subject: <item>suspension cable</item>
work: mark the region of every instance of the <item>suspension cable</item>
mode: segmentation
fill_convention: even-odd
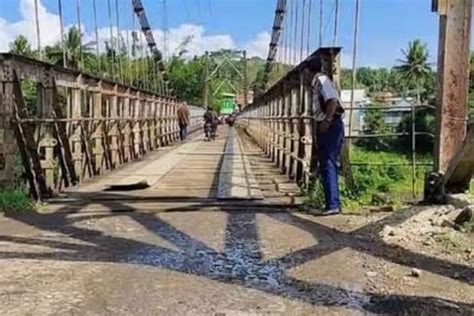
[[[38,5],[38,0],[35,0],[34,4],[35,10],[35,17],[36,29],[37,41],[37,45],[39,57],[40,60],[44,59],[43,58],[41,43],[41,36],[39,20]]]
[[[146,89],[146,82],[147,84],[146,77],[146,67],[144,57],[144,52],[143,47],[144,49],[143,39],[143,35],[140,31],[139,37],[140,41],[140,57],[141,71],[140,76],[141,78],[142,88]]]
[[[296,66],[297,62],[297,42],[298,36],[297,38],[298,30],[298,1],[295,1],[295,10],[294,15],[295,13],[294,26],[294,41],[293,58],[293,62]]]
[[[305,24],[305,15],[306,7],[307,3],[306,0],[303,0],[302,15],[301,30],[300,49],[300,63],[303,59],[304,42]]]
[[[80,0],[76,0],[76,8],[77,18],[79,37],[79,49],[80,57],[79,66],[79,70],[83,70],[84,65],[83,54],[82,35],[81,15],[80,12]]]
[[[357,50],[358,48],[358,31],[359,27],[360,7],[360,0],[356,0],[355,16],[354,25],[353,51],[352,68],[352,75],[351,104],[351,108],[349,118],[349,138],[352,134],[353,109],[355,106],[355,98],[356,78],[357,80],[356,73]]]
[[[288,35],[287,33],[288,39],[287,38],[288,44],[288,64],[290,65],[294,64],[292,62],[292,53],[291,46],[292,48],[292,43],[293,37],[292,39],[293,31],[294,11],[294,0],[289,0],[291,1],[291,5],[289,7],[289,14],[287,14],[289,23],[288,30]]]
[[[339,0],[335,0],[335,12],[334,29],[334,33],[333,46],[336,46],[338,42],[338,36],[339,18]]]
[[[66,66],[66,50],[64,40],[64,24],[62,6],[62,0],[58,0],[58,7],[60,22],[60,32],[61,42],[60,40],[62,50],[63,58],[62,62],[64,69]]]
[[[130,38],[130,32],[134,29],[130,27],[131,25],[130,16],[128,16],[128,25],[126,29],[126,46],[127,52],[126,65],[125,67],[127,71],[127,84],[131,84],[133,77],[133,73],[131,65],[132,65],[131,55]],[[132,17],[133,15],[133,9],[132,11]]]
[[[322,47],[323,43],[323,4],[324,6],[323,0],[320,0],[320,4],[319,19],[319,47]]]
[[[110,57],[112,58],[107,58],[107,59],[109,63],[110,73],[112,80],[115,80],[115,55],[116,55],[114,42],[113,35],[113,23],[111,3],[110,0],[107,0],[108,9],[109,23],[109,33],[110,38],[109,49]]]
[[[288,14],[289,6],[287,6],[285,16],[284,22],[284,26],[282,31],[283,33],[283,47],[282,47],[284,50],[283,55],[284,55],[283,59],[284,59],[285,70],[287,69],[288,59],[288,29],[289,23]]]
[[[312,13],[312,0],[309,0],[308,14],[307,31],[307,55],[311,54],[310,53],[311,32]]]
[[[101,76],[102,76],[101,58],[100,53],[99,38],[97,20],[97,7],[96,0],[93,0],[93,14],[94,28],[96,45],[97,65],[97,69]]]
[[[162,5],[163,19],[162,23],[163,29],[163,58],[165,61],[168,57],[168,31],[167,2],[166,0],[162,0]]]
[[[118,67],[118,73],[119,81],[123,83],[123,66],[121,52],[122,46],[121,35],[119,17],[119,11],[118,0],[115,0],[115,5],[116,21],[117,33],[116,31],[117,37],[117,45],[116,52]]]
[[[138,40],[137,38],[137,34],[135,30],[135,14],[133,10],[133,5],[130,1],[131,16],[132,20],[132,29],[133,31],[131,41],[132,39],[132,51],[131,53],[133,60],[131,60],[132,66],[132,79],[133,85],[138,87],[138,77],[139,68],[137,62],[138,58],[137,57],[137,45],[136,45]]]

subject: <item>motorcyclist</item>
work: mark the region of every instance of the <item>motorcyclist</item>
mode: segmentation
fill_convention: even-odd
[[[206,111],[204,114],[204,126],[205,136],[209,139],[211,135],[208,134],[210,133],[214,133],[216,128],[215,126],[217,118],[215,113],[212,109],[211,107],[207,107]]]

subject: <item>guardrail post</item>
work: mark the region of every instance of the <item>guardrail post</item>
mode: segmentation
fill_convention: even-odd
[[[1,82],[0,89],[0,165],[0,184],[4,187],[14,187],[16,179],[15,174],[15,156],[17,152],[14,132],[11,120],[14,116],[13,110],[14,108],[13,75],[9,62],[0,62],[0,78]]]
[[[70,130],[72,133],[69,138],[69,141],[72,152],[73,168],[74,166],[75,173],[79,181],[83,180],[82,179],[82,172],[84,161],[84,157],[82,149],[82,133],[83,133],[81,121],[82,117],[82,110],[81,106],[83,101],[82,94],[82,90],[78,89],[68,89],[71,93],[72,100],[71,105],[71,117],[78,120],[72,122],[69,124]],[[63,124],[62,122],[57,124]]]
[[[291,99],[293,115],[293,121],[292,119],[293,127],[293,138],[294,158],[292,168],[292,175],[295,182],[297,183],[301,180],[302,170],[302,166],[301,162],[303,157],[303,143],[301,142],[303,122],[301,117],[302,113],[301,113],[299,88],[291,88]]]
[[[271,101],[272,112],[271,113],[271,133],[272,137],[271,144],[271,156],[272,162],[276,162],[276,155],[277,147],[276,149],[278,139],[277,128],[277,99],[273,97]]]
[[[128,162],[132,160],[133,152],[131,137],[132,137],[130,125],[132,124],[131,119],[131,115],[132,111],[130,93],[130,88],[127,88],[126,95],[123,100],[123,104],[124,110],[123,112],[124,122],[122,125],[121,131],[123,139],[123,156],[124,162]]]
[[[291,158],[293,154],[292,145],[293,139],[292,141],[293,135],[292,131],[291,112],[291,89],[287,90],[284,96],[285,108],[285,157],[284,162],[285,164],[284,171],[289,178],[291,174]]]
[[[151,104],[151,108],[149,120],[151,123],[151,128],[150,126],[151,132],[151,137],[150,135],[151,141],[151,148],[152,150],[157,148],[158,147],[158,143],[157,118],[156,114],[157,112],[157,100],[156,102],[157,97],[153,96]]]
[[[40,153],[41,164],[45,177],[47,187],[49,192],[53,194],[57,193],[56,188],[56,179],[59,177],[57,173],[59,170],[55,154],[55,148],[58,143],[53,134],[53,123],[46,123],[41,126],[39,136],[40,134],[40,140],[38,144],[38,149]],[[51,86],[51,80],[49,71],[43,70],[43,75],[37,87],[37,96],[41,107],[40,118],[50,119],[53,118],[53,98]]]
[[[284,146],[284,95],[283,91],[281,91],[277,99],[278,109],[278,119],[277,117],[278,123],[278,140],[277,149],[278,147],[277,166],[281,169],[283,169]]]
[[[102,85],[99,81],[98,86],[98,90],[93,92],[93,128],[93,132],[91,136],[93,143],[94,167],[94,174],[101,174],[105,163],[105,154],[104,141],[103,126],[104,104],[102,104]]]
[[[112,120],[108,122],[109,129],[108,130],[108,136],[110,140],[110,149],[111,165],[111,169],[115,169],[119,164],[119,133],[117,125],[118,114],[117,85],[114,85],[110,95],[108,95],[108,100],[110,112],[109,117]]]

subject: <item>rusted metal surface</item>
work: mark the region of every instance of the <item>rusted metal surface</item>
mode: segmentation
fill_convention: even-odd
[[[37,198],[47,198],[73,185],[115,169],[124,164],[141,158],[145,154],[159,147],[175,143],[179,138],[177,110],[180,103],[177,99],[94,77],[86,74],[11,54],[0,54],[1,83],[0,93],[2,125],[0,129],[2,136],[0,151],[3,162],[0,166],[0,178],[4,186],[15,186],[15,155],[21,154],[31,193]],[[25,103],[22,84],[27,81],[36,84],[35,105]],[[191,107],[191,130],[200,127],[203,109]]]
[[[462,193],[469,187],[471,179],[474,174],[474,124],[470,124],[469,131],[465,140],[460,148],[455,154],[454,158],[449,167],[446,173],[446,188],[449,193]]]
[[[438,90],[437,127],[437,135],[435,145],[435,171],[441,174],[445,173],[464,140],[466,135],[467,120],[468,112],[467,103],[469,87],[469,67],[470,45],[471,12],[472,0],[438,0],[434,5],[440,16],[440,20],[438,68],[439,83]]]
[[[472,0],[433,0],[432,4],[433,10],[439,14],[440,18],[438,61],[438,100],[436,116],[437,120],[437,129],[435,141],[434,162],[434,171],[426,175],[424,196],[425,200],[434,203],[444,203],[446,193],[463,191],[469,189],[469,181],[472,175],[472,170],[464,154],[470,151],[469,139],[466,139],[467,124],[469,115],[467,103],[469,90],[470,41]]]

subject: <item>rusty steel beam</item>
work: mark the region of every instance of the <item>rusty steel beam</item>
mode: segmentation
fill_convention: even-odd
[[[277,6],[275,12],[275,16],[272,31],[271,41],[269,45],[269,50],[267,60],[265,65],[264,76],[262,84],[262,90],[266,90],[271,71],[273,67],[276,55],[277,55],[278,45],[283,28],[283,23],[285,16],[287,4],[287,0],[277,0]]]
[[[465,139],[466,133],[468,110],[467,104],[469,88],[470,29],[471,25],[471,12],[472,0],[438,0],[436,9],[440,16],[439,46],[438,59],[438,79],[437,132],[435,151],[435,171],[444,174],[447,170],[455,154]]]
[[[463,173],[470,178],[471,174],[468,167],[464,172],[456,167],[462,159],[457,156],[465,152],[463,147],[470,142],[465,142],[467,133],[469,84],[470,46],[472,0],[432,0],[432,9],[439,14],[440,18],[438,60],[438,92],[436,117],[437,125],[434,154],[434,170],[425,178],[425,200],[432,202],[443,202],[446,194],[455,191],[459,191],[461,187],[468,189]],[[457,179],[451,179],[453,172],[460,182],[456,183]]]

